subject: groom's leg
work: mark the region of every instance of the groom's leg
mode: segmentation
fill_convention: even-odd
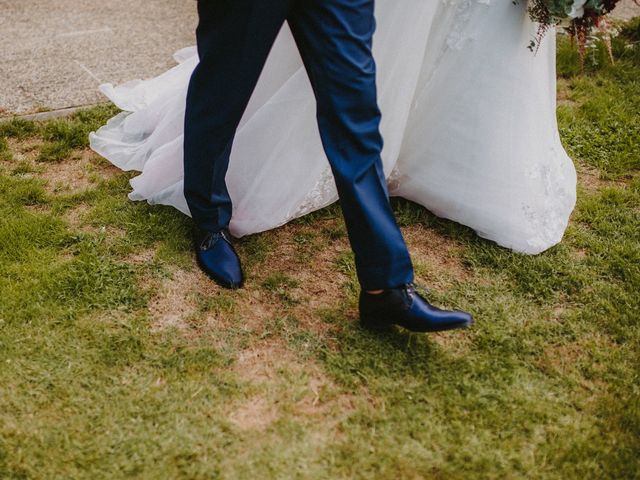
[[[371,52],[372,36],[375,28],[373,0],[298,0],[288,19],[312,82],[317,100],[317,116],[323,144],[334,173],[362,287],[368,290],[395,288],[413,281],[413,269],[406,246],[391,209],[381,159],[382,139],[379,131],[380,113],[377,103],[375,64]]]
[[[225,180],[235,132],[249,101],[270,50],[290,8],[291,0],[199,0],[198,7],[200,21],[197,30],[197,38],[200,61],[192,76],[188,91],[185,121],[184,156],[184,193],[193,218],[197,226],[206,231],[215,232],[227,227],[231,218],[232,206]]]

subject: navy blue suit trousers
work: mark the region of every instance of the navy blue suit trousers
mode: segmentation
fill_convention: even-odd
[[[377,101],[375,62],[372,55],[372,39],[375,28],[374,0],[199,0],[197,38],[200,61],[192,76],[188,91],[185,124],[185,195],[195,223],[202,229],[215,232],[227,227],[232,216],[232,204],[225,182],[234,136],[273,44],[285,21],[289,24],[313,87],[317,103],[317,120],[323,145],[334,175],[361,285],[367,290],[393,288],[413,281],[413,270],[409,254],[391,208],[380,156],[383,144],[379,128],[381,117]]]

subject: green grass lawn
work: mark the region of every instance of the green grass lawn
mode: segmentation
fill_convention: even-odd
[[[419,337],[400,330],[378,336],[357,327],[355,271],[343,224],[335,205],[274,231],[241,240],[238,246],[249,276],[246,288],[236,293],[220,290],[198,272],[190,252],[189,221],[175,210],[128,201],[128,176],[87,150],[87,134],[116,112],[111,106],[81,112],[69,119],[38,123],[15,120],[0,126],[0,479],[228,478],[581,478],[640,478],[640,153],[640,48],[628,31],[614,43],[617,65],[608,66],[602,48],[589,52],[586,75],[579,75],[578,59],[565,41],[559,49],[560,131],[580,174],[579,201],[564,243],[535,258],[513,253],[481,239],[464,227],[442,220],[403,200],[393,204],[415,258],[420,283],[428,285],[435,303],[472,310],[479,322],[469,331]]]

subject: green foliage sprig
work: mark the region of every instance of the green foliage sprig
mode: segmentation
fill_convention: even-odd
[[[607,26],[605,16],[615,9],[620,0],[530,0],[528,9],[531,19],[539,24],[538,34],[528,47],[533,51],[537,50],[543,38],[550,28],[557,26],[563,26],[578,43],[582,56],[588,38],[596,30],[606,31]],[[639,0],[634,0],[637,4]]]

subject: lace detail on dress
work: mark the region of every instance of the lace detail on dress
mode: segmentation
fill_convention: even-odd
[[[454,6],[455,10],[451,30],[446,40],[446,44],[448,48],[456,50],[461,50],[466,41],[474,38],[469,33],[470,29],[468,26],[472,16],[472,6],[476,3],[489,6],[491,0],[443,0],[444,4]]]
[[[528,239],[527,243],[532,249],[541,251],[547,248],[551,244],[557,243],[558,240],[557,235],[561,235],[564,230],[563,225],[567,222],[558,215],[557,207],[548,204],[541,208],[536,208],[529,205],[522,205],[524,215],[531,223],[531,225],[535,225],[539,234]]]
[[[397,166],[393,168],[393,169],[389,176],[388,175],[387,183],[389,191],[392,194],[400,188],[400,185],[402,176]]]
[[[334,202],[338,199],[338,195],[333,174],[329,165],[323,171],[320,178],[306,196],[300,205],[293,214],[289,215],[289,219],[297,218],[324,207]]]
[[[556,243],[566,228],[566,217],[563,213],[574,203],[574,196],[564,186],[566,182],[566,177],[560,166],[547,160],[525,170],[525,176],[529,179],[538,183],[541,197],[538,205],[522,203],[521,207],[525,218],[529,221],[536,235],[526,240],[533,249],[546,249],[548,245]],[[560,158],[562,154],[555,147],[551,147],[547,159],[555,159]]]
[[[474,13],[472,7],[476,4],[490,6],[492,0],[441,0],[443,5],[447,6],[443,21],[448,29],[448,33],[442,37],[440,37],[438,50],[429,74],[425,77],[420,91],[416,93],[416,101],[428,87],[440,64],[450,50],[462,50],[466,42],[473,39],[473,35],[470,34],[469,24]]]
[[[338,195],[333,174],[330,167],[327,167],[322,173],[321,177],[307,195],[300,206],[294,213],[289,215],[289,219],[298,218],[312,212],[322,208],[338,200]],[[401,180],[403,176],[396,166],[387,178],[388,189],[391,194],[399,188]]]

